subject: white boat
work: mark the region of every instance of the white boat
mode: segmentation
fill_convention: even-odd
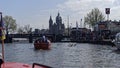
[[[120,48],[120,32],[118,33],[117,33],[114,40],[112,41],[119,50]]]

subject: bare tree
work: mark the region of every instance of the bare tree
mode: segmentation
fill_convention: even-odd
[[[24,28],[23,27],[19,27],[17,31],[18,34],[23,34],[24,32]]]
[[[31,29],[30,25],[26,25],[22,27],[22,26],[19,27],[17,32],[21,34],[26,33],[28,34],[32,32],[32,27]]]
[[[30,26],[31,25],[26,25],[25,24],[24,29],[26,33],[31,33],[32,29]]]

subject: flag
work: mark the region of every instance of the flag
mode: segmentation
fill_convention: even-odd
[[[2,17],[2,13],[0,13],[1,17],[0,24],[0,39],[3,40],[5,39],[5,34],[4,29],[4,25]]]

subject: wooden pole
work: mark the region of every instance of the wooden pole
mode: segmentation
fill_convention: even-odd
[[[109,21],[109,14],[107,14],[107,21]]]
[[[2,58],[4,62],[4,40],[2,40]]]

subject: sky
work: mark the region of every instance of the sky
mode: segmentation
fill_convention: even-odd
[[[0,0],[0,12],[2,12],[4,17],[6,15],[11,16],[15,19],[17,24],[18,24],[18,27],[26,25],[31,25],[29,26],[33,28],[34,29],[48,29],[49,25],[49,19],[51,15],[54,23],[55,21],[55,19],[59,11],[61,18],[62,16],[62,21],[65,25],[67,28],[68,18],[69,16],[69,22],[71,27],[74,27],[76,24],[77,21],[79,23],[79,27],[83,27],[84,19],[84,18],[92,9],[97,8],[106,16],[105,12],[105,8],[110,8],[110,12],[109,19],[112,20],[120,20],[120,0]],[[82,18],[82,22],[81,20]]]

